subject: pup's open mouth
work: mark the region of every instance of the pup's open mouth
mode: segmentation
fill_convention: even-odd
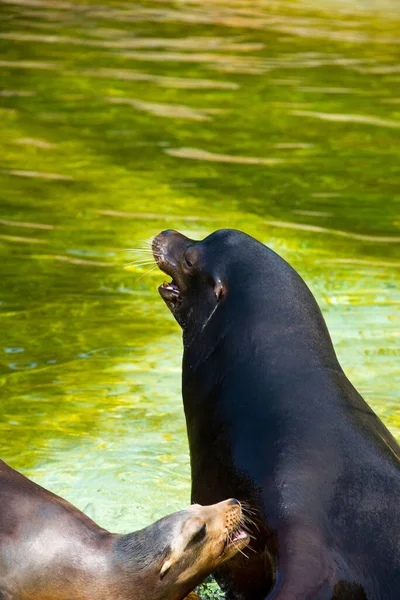
[[[250,537],[248,533],[244,530],[239,527],[237,527],[234,531],[230,532],[227,537],[226,540],[223,552],[224,555],[230,550],[235,548],[239,550],[246,546],[250,541]]]
[[[234,532],[229,535],[228,538],[229,543],[233,543],[245,540],[250,537],[248,535],[243,529],[237,528]]]

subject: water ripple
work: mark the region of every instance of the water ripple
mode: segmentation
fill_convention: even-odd
[[[59,68],[57,64],[55,63],[36,61],[14,60],[16,61],[8,60],[0,60],[0,67],[12,68],[29,69],[37,69],[50,70]]]
[[[363,241],[381,243],[391,243],[398,244],[400,241],[400,236],[382,236],[362,234],[355,233],[332,229],[322,227],[313,225],[279,221],[265,220],[264,223],[275,227],[293,229],[311,232],[327,234]]]
[[[44,140],[32,138],[18,138],[14,140],[12,142],[23,145],[28,145],[39,148],[44,149],[54,149],[56,146],[56,144],[51,143]]]
[[[1,218],[0,219],[0,224],[6,226],[37,229],[46,230],[51,230],[55,229],[55,225],[37,223],[21,222],[20,221],[8,220]]]
[[[37,238],[24,237],[20,236],[14,236],[2,234],[0,234],[0,239],[13,242],[17,242],[37,244],[46,244],[47,242],[46,240],[42,240]]]
[[[93,40],[68,36],[32,34],[19,31],[13,31],[5,33],[0,33],[0,39],[6,39],[14,41],[34,42],[54,44],[80,45],[89,47],[130,49],[148,49],[161,48],[191,50],[209,50],[246,52],[251,51],[258,51],[264,49],[264,44],[260,43],[247,43],[235,42],[234,39],[218,38],[203,36],[184,38],[168,38],[136,37],[132,39],[110,40]]]
[[[55,180],[70,181],[73,179],[71,176],[53,173],[34,171],[29,170],[9,169],[2,169],[1,172],[17,176],[31,178],[35,178],[51,180]]]
[[[161,117],[185,119],[191,119],[201,121],[210,120],[210,109],[195,109],[184,105],[174,104],[165,104],[141,101],[141,100],[131,98],[113,97],[105,97],[105,100],[114,104],[125,104],[139,110]]]
[[[163,76],[127,69],[97,68],[99,69],[87,69],[81,72],[85,75],[102,78],[117,79],[131,81],[146,81],[153,82],[161,86],[186,89],[227,89],[234,90],[240,87],[238,83],[198,78],[190,78]]]
[[[296,110],[292,110],[291,114],[298,116],[302,116],[316,118],[329,121],[338,122],[350,122],[393,128],[400,128],[400,121],[394,121],[372,116],[351,114],[327,113],[311,111]]]
[[[37,93],[33,91],[23,90],[0,90],[0,96],[3,97],[31,97],[33,96]]]
[[[229,55],[210,53],[201,53],[195,52],[191,53],[155,51],[135,51],[133,52],[124,52],[119,55],[124,58],[142,61],[161,62],[198,63],[207,63],[210,67],[229,70],[233,72],[252,73],[264,73],[268,68],[268,63],[261,58],[257,57]]]
[[[46,259],[69,263],[75,265],[95,266],[100,267],[114,267],[113,263],[109,262],[97,261],[78,258],[74,258],[64,255],[55,255],[50,254],[46,255],[33,255],[32,258]]]
[[[288,162],[287,159],[280,158],[252,157],[240,156],[224,154],[213,153],[205,150],[193,148],[168,148],[163,151],[172,156],[176,157],[217,162],[238,164],[265,165],[271,166]]]

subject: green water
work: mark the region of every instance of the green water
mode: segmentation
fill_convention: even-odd
[[[221,227],[239,227],[267,243],[289,260],[309,283],[325,314],[339,357],[350,378],[396,436],[400,439],[399,383],[400,283],[399,139],[400,135],[400,14],[395,12],[396,2],[320,2],[244,0],[151,0],[97,3],[59,0],[4,0],[0,2],[0,296],[0,443],[2,458],[44,486],[69,499],[104,526],[119,531],[129,531],[189,503],[190,474],[180,391],[181,332],[155,291],[163,276],[145,265],[124,268],[138,256],[130,251],[164,228],[175,228],[199,238]]]

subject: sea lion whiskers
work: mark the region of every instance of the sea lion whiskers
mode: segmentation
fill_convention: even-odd
[[[244,525],[249,524],[247,525],[252,525],[258,531],[260,531],[259,525],[257,524],[256,520],[255,520],[258,514],[258,510],[252,507],[248,504],[244,502],[241,503],[242,507],[242,518],[244,521]]]
[[[136,256],[134,260],[127,264],[124,268],[128,269],[131,267],[136,268],[143,267],[149,265],[154,265],[154,256],[160,257],[159,252],[155,251],[154,254],[152,249],[153,237],[152,237],[147,240],[142,240],[144,245],[134,248],[126,249],[130,252],[133,252]],[[154,269],[151,269],[140,276],[139,279],[147,274]]]
[[[149,238],[145,239],[141,239],[137,240],[137,243],[141,245],[138,246],[139,249],[149,249],[151,252],[152,245],[154,238],[154,236],[150,236]]]
[[[140,280],[142,278],[147,275],[157,267],[152,266],[151,268],[146,271],[146,272],[141,275],[135,280],[136,282]]]
[[[153,237],[152,237],[146,240],[138,240],[139,244],[141,244],[136,247],[127,249],[128,252],[132,252],[138,255],[143,255],[150,258],[150,256],[153,260],[153,250],[152,252]]]
[[[161,245],[159,243],[157,239],[153,237],[152,245],[150,249],[150,254],[153,258],[153,260],[156,260],[156,263],[163,260],[165,257],[166,251],[165,253],[165,248]]]
[[[127,248],[127,250],[132,252],[143,251],[147,252],[151,251],[151,247],[150,247],[146,245],[139,245],[132,248]]]
[[[238,549],[238,553],[239,551],[248,561],[249,557],[244,551],[239,548],[237,548],[237,544],[233,541],[231,541],[232,546]]]
[[[242,505],[242,511],[240,521],[237,529],[243,530],[251,540],[256,540],[256,536],[251,533],[251,524],[258,530],[260,530],[254,521],[244,514]],[[245,549],[250,551],[254,553],[256,552],[254,548],[249,544]],[[238,549],[241,554],[247,559],[251,558],[242,550]],[[234,548],[236,547],[234,539],[233,541]],[[234,531],[233,533],[230,535],[233,535]]]
[[[250,519],[245,517],[242,512],[242,517],[240,523],[240,528],[244,530],[248,534],[251,539],[256,539],[256,536],[251,533],[252,529],[251,525],[252,526],[254,526],[258,531],[259,529],[257,525],[254,521]]]
[[[148,248],[135,248],[131,249],[128,249],[129,252],[133,252],[135,255],[135,259],[125,265],[124,268],[136,267],[140,267],[154,264],[154,260],[153,255]]]
[[[150,262],[142,262],[138,263],[133,262],[126,264],[124,267],[125,270],[129,270],[138,269],[145,267],[152,266]],[[140,276],[140,278],[147,274],[153,270],[153,268],[150,268],[150,269]]]
[[[132,261],[126,264],[128,265],[125,266],[132,266],[132,265],[140,267],[139,266],[149,265],[152,264],[152,261],[143,258],[139,258],[136,260]]]
[[[247,514],[254,516],[258,514],[259,510],[247,502],[245,501],[241,501],[241,504],[242,508],[245,512]]]

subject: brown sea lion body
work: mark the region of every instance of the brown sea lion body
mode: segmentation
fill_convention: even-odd
[[[247,544],[248,536],[240,529],[241,507],[237,500],[231,499],[209,507],[195,505],[163,518],[143,530],[124,535],[110,533],[99,526],[70,503],[41,487],[0,461],[0,600],[181,600],[213,570]]]

